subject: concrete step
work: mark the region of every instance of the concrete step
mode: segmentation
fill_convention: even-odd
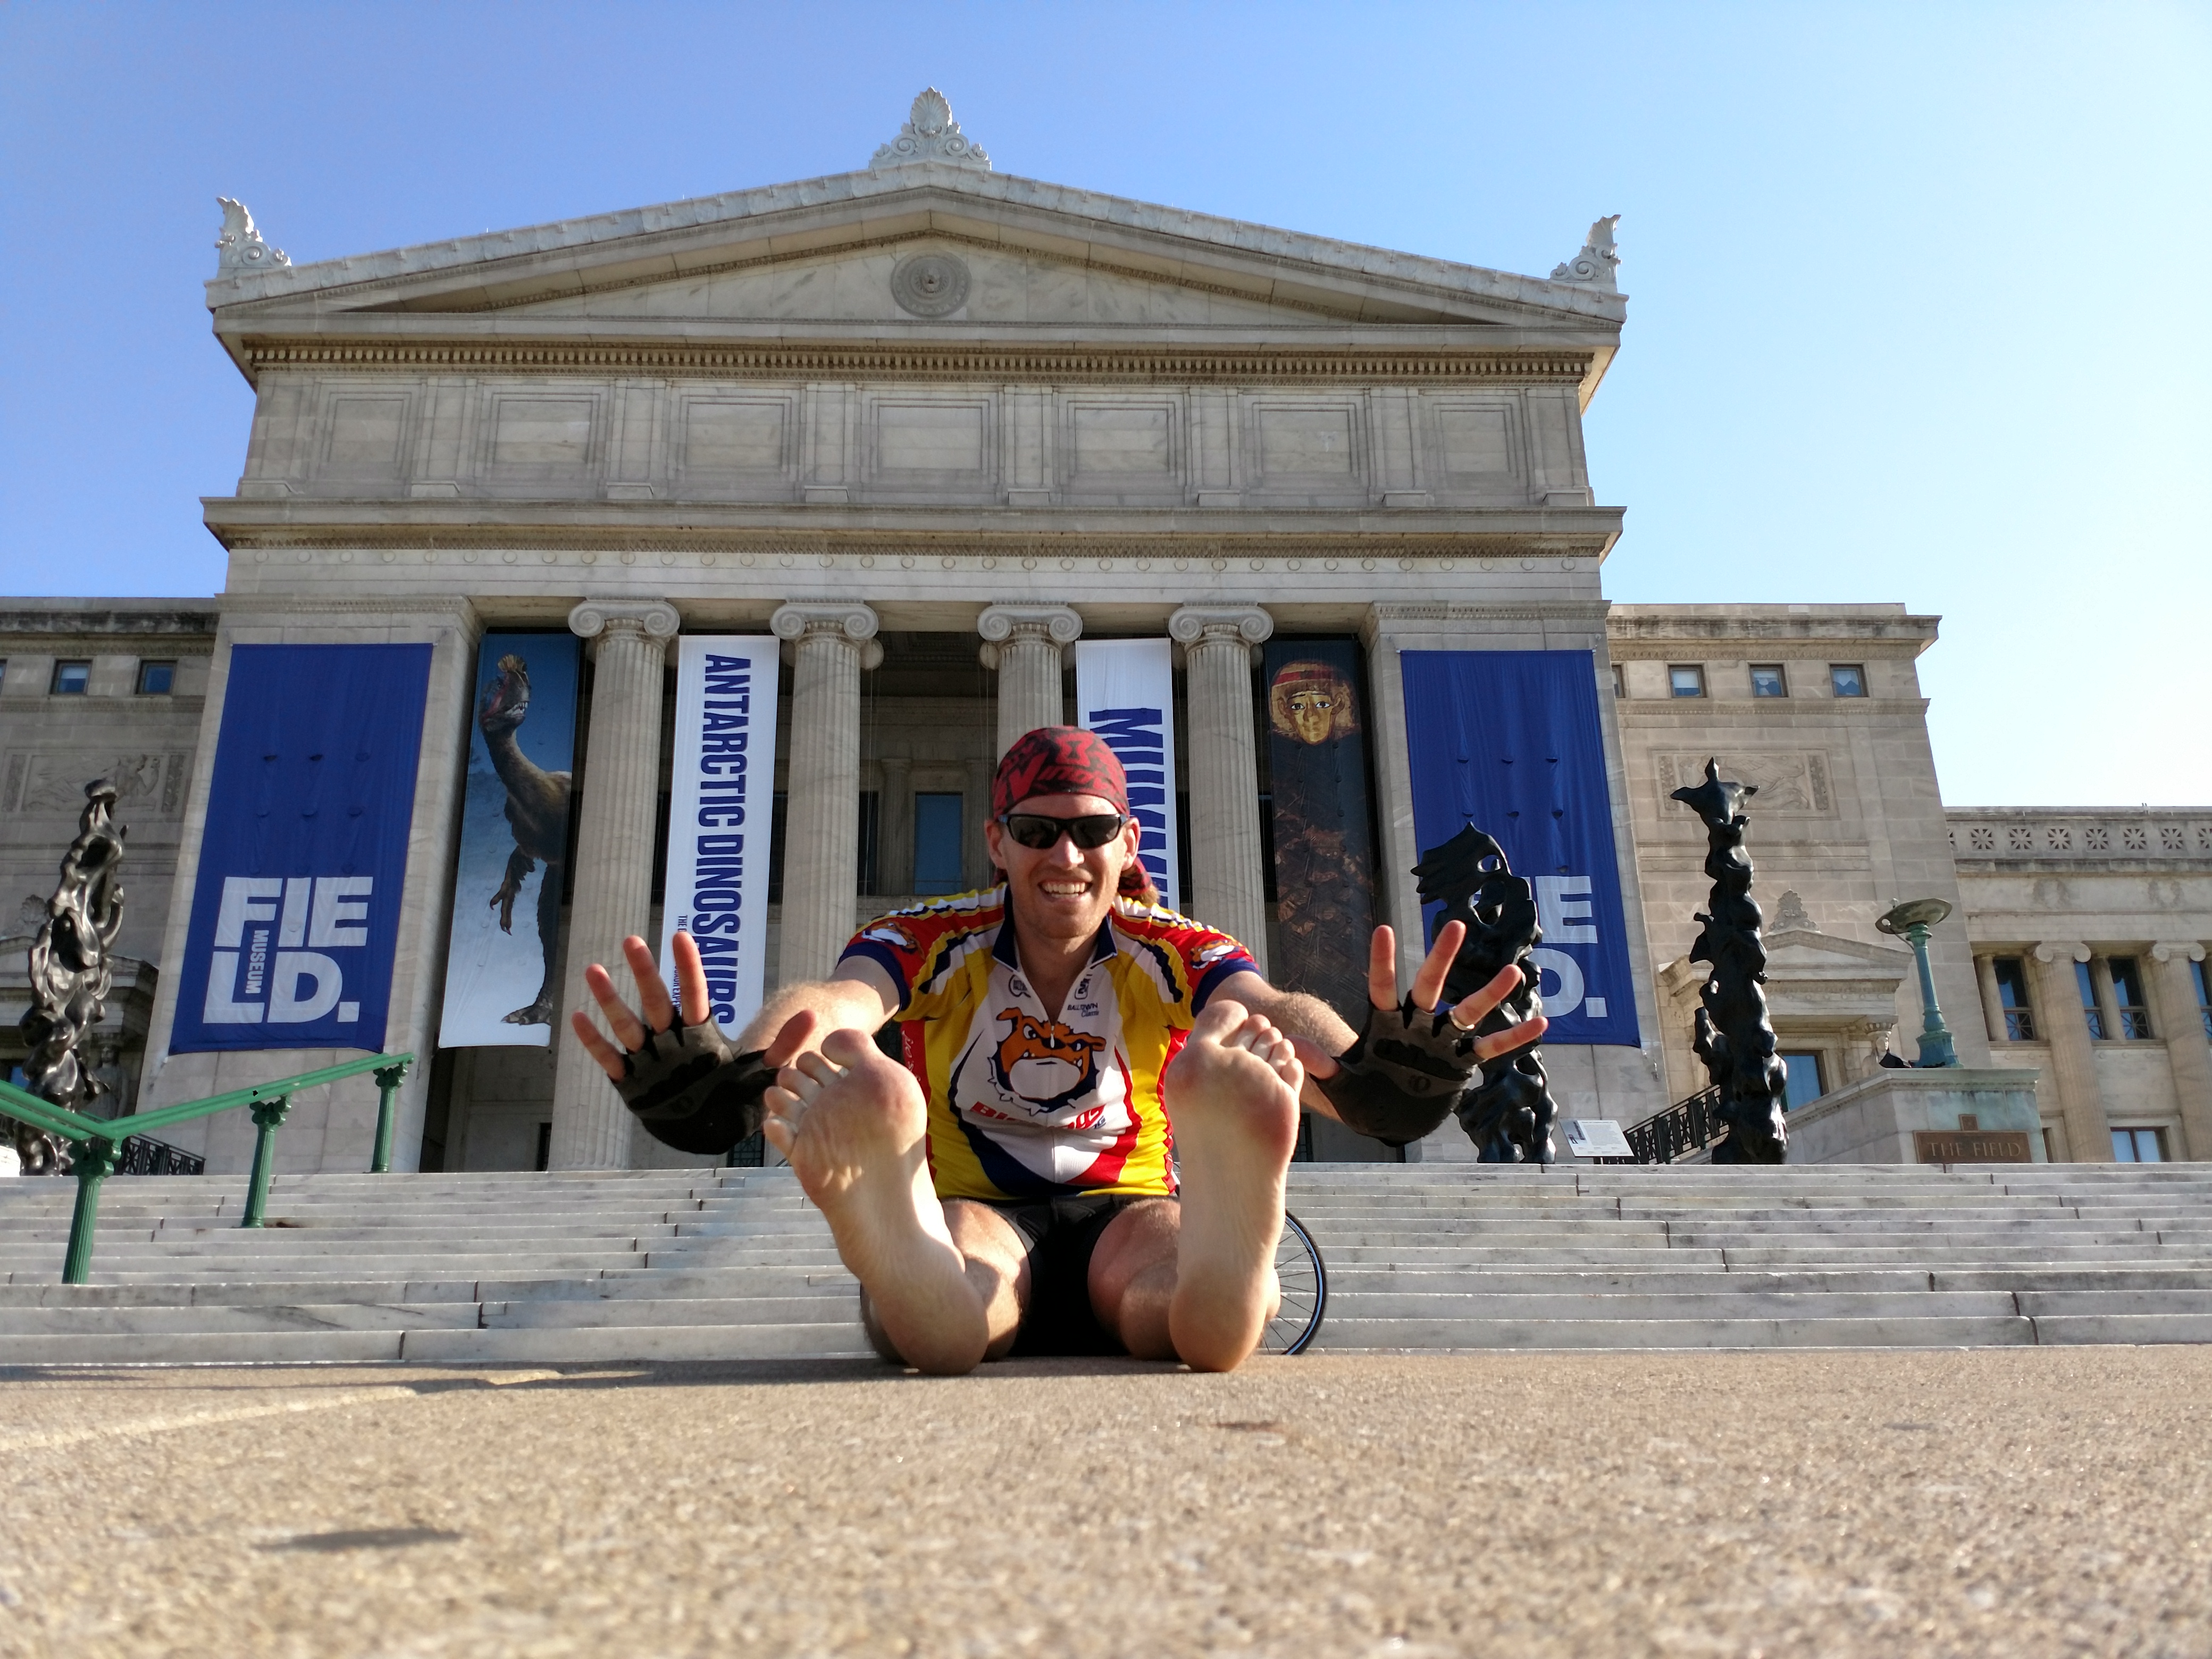
[[[2036,1340],[2034,1322],[2018,1316],[1845,1318],[1562,1319],[1365,1318],[1330,1313],[1317,1346],[1331,1349],[1684,1349],[1844,1347],[1918,1348],[2031,1345]]]

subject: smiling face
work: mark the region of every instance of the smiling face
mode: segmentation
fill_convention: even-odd
[[[1050,849],[1037,851],[1021,846],[1007,835],[1002,824],[994,820],[986,826],[987,846],[994,865],[1006,872],[1018,942],[1033,934],[1038,940],[1073,941],[1092,938],[1109,914],[1124,870],[1135,857],[1141,830],[1134,822],[1125,824],[1121,834],[1100,848],[1086,850],[1076,847],[1071,836],[1063,835]],[[1115,814],[1119,809],[1110,801],[1098,796],[1063,794],[1033,797],[1018,804],[1018,811],[1061,818]]]

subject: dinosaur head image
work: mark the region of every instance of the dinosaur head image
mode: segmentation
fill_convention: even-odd
[[[495,732],[513,731],[527,717],[530,698],[530,685],[527,665],[523,657],[511,653],[501,658],[498,674],[486,688],[478,715],[479,726],[488,736]]]

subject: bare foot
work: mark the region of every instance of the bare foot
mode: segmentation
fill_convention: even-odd
[[[1181,1158],[1182,1199],[1176,1286],[1168,1321],[1175,1348],[1184,1362],[1199,1370],[1231,1370],[1252,1352],[1280,1297],[1273,1261],[1282,1224],[1285,1174],[1296,1139],[1303,1070],[1289,1038],[1266,1019],[1229,1000],[1216,1000],[1202,1013],[1164,1079],[1166,1099]]]
[[[788,1159],[805,1193],[828,1219],[843,1261],[864,1286],[885,1334],[908,1363],[927,1371],[955,1375],[972,1369],[983,1358],[988,1339],[983,1305],[968,1280],[963,1257],[951,1238],[925,1158],[926,1103],[913,1077],[857,1031],[840,1030],[781,1070],[767,1096],[766,1137]]]

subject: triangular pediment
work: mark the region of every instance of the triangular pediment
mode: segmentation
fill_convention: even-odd
[[[1877,979],[1900,982],[1913,967],[1910,952],[1804,928],[1768,931],[1765,936],[1770,979]]]
[[[1304,329],[1323,326],[1492,329],[1604,349],[1617,337],[1626,307],[1618,293],[1372,248],[991,173],[923,166],[850,174],[341,259],[235,271],[208,285],[219,334],[324,331],[353,324],[453,329],[458,318],[497,319],[502,332],[535,322],[564,333],[583,323],[699,324],[708,331],[805,321],[938,332],[1004,327]],[[935,282],[894,282],[905,262],[933,256]],[[958,304],[945,305],[945,279],[965,289]]]

